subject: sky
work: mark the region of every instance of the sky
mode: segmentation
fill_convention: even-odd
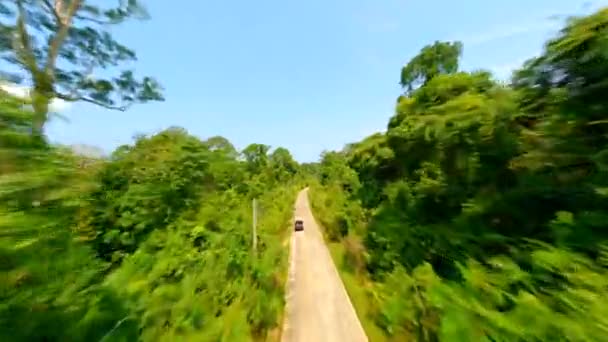
[[[54,119],[46,130],[52,141],[67,144],[85,144],[97,146],[109,153],[119,145],[130,143],[135,134],[150,134],[172,126],[184,126],[191,134],[204,138],[217,135],[225,136],[240,150],[252,142],[287,147],[299,162],[316,161],[323,150],[335,150],[384,129],[389,118],[393,115],[395,102],[401,91],[398,84],[401,67],[425,45],[438,40],[460,40],[465,45],[460,67],[465,70],[482,69],[492,70],[498,78],[507,79],[513,69],[542,51],[543,43],[557,32],[566,16],[587,13],[608,4],[608,0],[514,0],[504,1],[472,0],[258,0],[193,0],[174,2],[163,0],[146,0],[145,4],[151,15],[151,20],[130,23],[112,28],[115,38],[138,53],[137,74],[155,76],[164,85],[166,101],[135,105],[125,112],[113,111],[82,103],[59,107],[65,120]]]

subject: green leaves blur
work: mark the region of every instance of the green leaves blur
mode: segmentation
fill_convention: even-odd
[[[98,285],[106,266],[96,259],[90,247],[80,242],[80,237],[75,231],[80,208],[87,205],[83,196],[91,188],[92,180],[83,169],[78,168],[80,158],[65,149],[49,147],[31,134],[34,114],[23,109],[23,101],[2,93],[0,97],[0,302],[0,339],[15,341],[62,340],[69,336],[74,340],[99,340],[118,320],[127,315],[126,308],[117,299],[115,291]],[[121,331],[127,339],[135,337],[127,331]]]
[[[362,256],[367,260],[355,273],[368,294],[367,317],[371,317],[389,340],[452,341],[603,341],[606,335],[606,247],[608,243],[608,199],[606,195],[607,102],[601,94],[607,92],[608,62],[606,51],[608,12],[605,8],[590,16],[570,19],[557,36],[546,44],[544,52],[514,73],[511,86],[496,82],[488,71],[464,72],[457,70],[461,44],[437,42],[422,49],[402,70],[402,84],[407,92],[398,99],[395,115],[389,120],[386,133],[376,134],[346,147],[335,162],[321,161],[320,185],[312,187],[313,207],[330,236],[341,228],[337,207],[365,214],[361,216],[345,215],[355,228],[342,236],[345,252]],[[350,248],[352,239],[363,239],[365,250]],[[343,186],[344,178],[351,184],[360,184],[357,192]],[[329,174],[353,175],[331,178]]]
[[[243,341],[276,339],[284,304],[284,287],[287,268],[287,241],[296,193],[302,186],[304,176],[286,148],[277,148],[270,154],[267,147],[252,160],[239,160],[239,154],[225,138],[215,136],[203,142],[180,128],[170,128],[152,136],[139,136],[133,144],[119,147],[108,159],[90,159],[75,154],[68,149],[49,145],[33,134],[34,113],[26,110],[24,101],[2,94],[0,112],[0,285],[0,339],[15,341],[135,341],[167,341],[184,340]],[[251,242],[252,200],[255,196],[258,204],[258,252],[253,256]]]

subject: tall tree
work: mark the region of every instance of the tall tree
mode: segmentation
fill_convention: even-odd
[[[253,143],[247,146],[242,152],[242,154],[247,164],[247,169],[252,173],[258,173],[264,168],[268,165],[268,153],[270,149],[270,146],[262,144]]]
[[[238,159],[239,153],[231,142],[227,139],[221,136],[213,136],[204,141],[203,143],[209,150],[211,152],[210,157],[209,170],[214,180],[214,185],[222,189],[227,189],[232,187],[236,187],[244,191],[244,187],[241,186],[245,175],[244,170],[241,166]]]
[[[108,108],[125,111],[131,104],[153,100],[163,100],[160,90],[160,85],[152,78],[148,77],[138,80],[132,70],[121,70],[116,77],[106,77],[94,72],[99,69],[108,69],[118,67],[123,63],[137,60],[134,51],[116,41],[109,32],[110,27],[124,22],[130,19],[147,19],[147,13],[137,0],[120,0],[115,8],[101,8],[84,0],[8,0],[0,3],[0,58],[17,67],[18,71],[6,75],[13,81],[31,86],[32,103],[35,113],[34,134],[41,135],[49,113],[49,104],[54,97],[71,102],[84,101]]]
[[[221,153],[226,155],[227,157],[235,159],[238,157],[238,152],[231,142],[227,139],[221,136],[213,136],[204,141],[204,143],[211,151]]]
[[[295,175],[298,170],[298,164],[293,158],[290,152],[286,148],[280,147],[272,152],[269,157],[270,166],[272,167],[275,174],[275,178],[280,181],[286,180]]]
[[[434,44],[425,46],[407,65],[402,68],[401,73],[401,85],[405,88],[408,93],[420,86],[425,84],[434,77],[440,74],[448,74],[456,72],[458,69],[459,58],[462,52],[462,44],[459,42],[442,42],[436,41]]]

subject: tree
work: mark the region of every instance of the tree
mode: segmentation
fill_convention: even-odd
[[[320,168],[320,164],[317,162],[311,162],[307,163],[304,163],[300,164],[300,169],[303,175],[308,176],[313,176],[317,177],[319,176]]]
[[[272,152],[269,157],[269,163],[273,170],[275,177],[278,181],[284,181],[292,177],[297,173],[298,169],[298,164],[293,158],[290,152],[286,148],[280,147]]]
[[[348,165],[358,173],[361,184],[359,195],[365,207],[376,207],[382,199],[382,188],[389,182],[396,179],[398,175],[395,158],[393,150],[389,147],[386,135],[381,133],[377,133],[367,137],[360,142],[355,144],[351,144],[347,153]]]
[[[202,197],[203,189],[213,189],[215,185],[213,176],[210,171],[210,154],[206,145],[197,138],[188,134],[183,128],[174,127],[163,131],[155,135],[138,139],[132,147],[119,149],[113,155],[112,162],[106,165],[100,174],[101,187],[93,194],[92,202],[93,206],[92,224],[97,230],[96,247],[100,256],[118,261],[126,254],[135,251],[152,231],[166,227],[168,223],[173,221],[183,213],[198,206]]]
[[[124,111],[132,104],[149,101],[163,101],[160,86],[153,78],[148,77],[138,80],[132,70],[124,70],[114,77],[106,77],[94,74],[97,69],[107,69],[117,67],[123,63],[137,60],[135,52],[115,40],[109,32],[108,28],[134,18],[142,19],[147,17],[147,13],[137,0],[121,0],[116,8],[104,9],[81,0],[13,0],[0,3],[0,57],[21,70],[9,75],[13,81],[30,85],[32,102],[35,113],[33,132],[37,135],[42,135],[44,126],[48,119],[49,105],[53,97],[71,102],[84,101],[108,108]]]
[[[258,173],[262,171],[268,164],[268,153],[270,149],[270,146],[262,144],[252,143],[242,150],[242,154],[247,164],[247,168],[249,172],[254,173]]]
[[[222,153],[228,157],[236,159],[238,157],[238,153],[236,149],[232,143],[227,139],[221,136],[213,136],[204,141],[204,144],[207,145],[210,151]]]
[[[337,184],[342,189],[353,194],[359,190],[360,185],[357,173],[348,166],[345,154],[340,152],[324,151],[321,156],[320,169],[320,177],[322,185],[333,184]]]
[[[401,79],[400,84],[405,88],[408,93],[420,86],[425,84],[434,77],[440,74],[447,74],[456,72],[458,69],[458,60],[462,52],[462,44],[459,42],[441,42],[437,41],[432,45],[427,45],[405,66],[401,69]]]
[[[244,187],[242,186],[245,176],[244,170],[238,159],[239,153],[229,140],[220,136],[213,136],[204,141],[203,143],[209,150],[211,152],[210,157],[209,170],[214,180],[213,185],[218,187],[221,189],[226,189],[235,187],[241,191],[244,191]]]

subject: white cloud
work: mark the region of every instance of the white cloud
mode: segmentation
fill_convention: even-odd
[[[499,27],[488,31],[469,35],[464,35],[457,40],[462,40],[465,46],[470,46],[481,45],[489,42],[521,35],[526,33],[557,29],[560,27],[560,23],[554,20],[541,20],[535,23],[517,24],[503,27]]]
[[[3,83],[5,84],[0,84],[0,88],[9,93],[15,96],[23,98],[29,97],[30,89],[29,87],[21,86],[13,84]],[[59,113],[60,112],[64,112],[71,107],[71,103],[60,99],[54,98],[50,104],[50,111]]]
[[[519,68],[524,64],[527,59],[520,59],[512,62],[491,66],[489,69],[497,79],[502,80],[509,80],[513,72],[514,71]]]
[[[53,99],[50,104],[50,109],[54,112],[60,113],[63,112],[67,111],[72,105],[72,103],[59,99]]]
[[[11,84],[2,84],[0,87],[1,88],[10,94],[14,95],[15,96],[23,98],[28,96],[29,94],[28,88]]]

